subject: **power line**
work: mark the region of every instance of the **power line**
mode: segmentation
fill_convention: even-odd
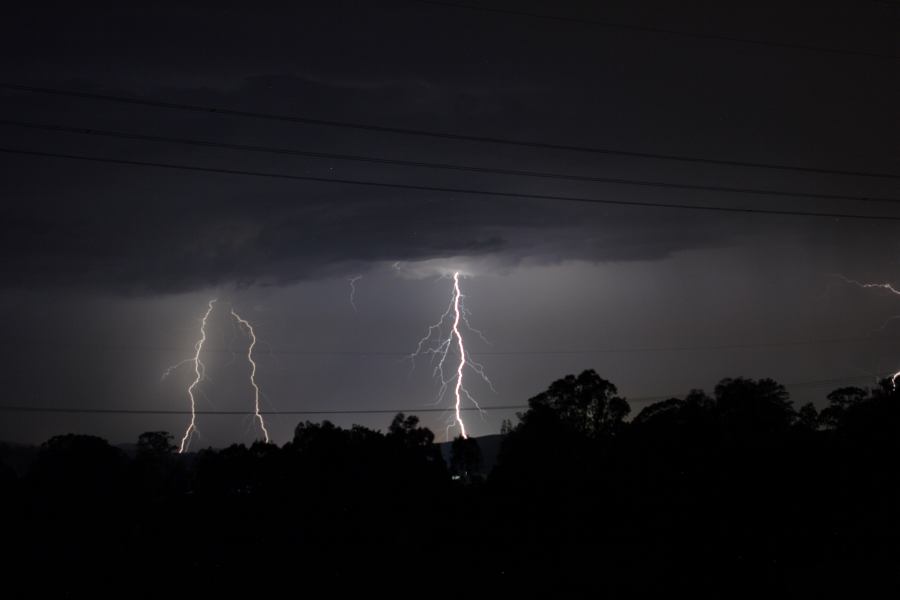
[[[223,410],[198,410],[193,412],[189,410],[124,409],[94,408],[7,406],[0,406],[0,411],[14,412],[83,414],[124,414],[147,415],[236,415],[241,416],[257,414],[256,411],[239,410],[235,411]],[[344,410],[336,409],[270,411],[260,410],[258,414],[266,415],[322,415],[345,414],[372,414],[425,413],[446,412],[456,410],[452,408],[424,407],[420,408],[392,409],[350,409]],[[529,407],[524,405],[482,406],[480,410],[514,410]],[[479,409],[475,407],[460,407],[460,410],[470,411]]]
[[[34,413],[95,414],[138,415],[190,415],[193,411],[181,409],[125,409],[103,408],[58,407],[12,405],[0,405],[0,411],[7,412]],[[448,407],[430,407],[387,409],[340,409],[263,411],[259,413],[268,416],[369,414],[424,413],[441,413],[454,410]],[[801,381],[782,384],[785,388],[827,385],[860,381],[874,377],[869,375]],[[529,408],[529,404],[508,404],[504,405],[473,407],[460,407],[460,410],[473,411],[479,410],[490,411],[501,411],[525,409]],[[192,414],[201,415],[242,416],[251,416],[257,413],[251,410],[197,410]],[[640,404],[677,397],[680,394],[671,394],[625,398],[629,403]]]
[[[900,216],[882,215],[866,215],[855,213],[843,213],[733,207],[710,205],[617,200],[589,197],[495,191],[467,188],[382,182],[354,179],[307,176],[233,169],[194,166],[171,163],[118,159],[0,147],[0,152],[17,155],[52,158],[109,164],[168,169],[185,171],[323,183],[392,189],[472,195],[500,198],[511,198],[557,201],[597,205],[609,205],[747,214],[762,214],[786,216],[879,221],[900,221]]]
[[[159,101],[139,98],[52,88],[29,86],[0,82],[0,89],[107,101],[126,104],[187,111],[236,117],[241,117],[291,123],[362,130],[375,132],[417,136],[448,140],[497,144],[511,146],[618,156],[633,158],[674,161],[688,163],[778,170],[831,175],[892,179],[900,179],[900,174],[840,169],[831,169],[759,162],[718,159],[670,154],[640,152],[609,148],[549,143],[545,142],[485,136],[468,135],[417,129],[382,126],[353,122],[318,119],[306,117],[238,110],[211,106]]]
[[[603,20],[531,12],[522,10],[451,2],[440,0],[406,0],[420,4],[506,15],[588,25],[607,28],[686,37],[705,40],[722,41],[760,46],[851,56],[858,56],[896,61],[900,60],[900,56],[868,51],[774,41],[723,35],[633,24]]]
[[[399,166],[527,177],[632,186],[756,195],[834,200],[844,200],[883,203],[900,203],[900,199],[892,198],[806,192],[670,182],[638,180],[633,179],[576,175],[517,169],[508,169],[419,161],[411,161],[378,157],[309,151],[267,146],[240,144],[97,129],[16,121],[0,119],[0,124],[39,130],[98,136],[121,139],[168,143],[198,147],[217,148],[231,150],[338,160]]]
[[[652,346],[570,349],[530,350],[491,350],[466,353],[474,356],[534,356],[611,354],[732,350],[786,347],[821,346],[835,344],[866,343],[899,343],[900,337],[848,337],[846,338],[824,338],[812,340],[792,340],[752,343],[696,345]],[[95,342],[87,342],[28,340],[0,340],[1,345],[20,347],[27,345],[42,347],[52,343],[55,348],[64,347],[91,348],[117,351],[121,350],[136,351],[180,351],[182,347],[171,345],[143,345],[107,344]],[[345,356],[403,358],[410,358],[410,352],[375,350],[302,350],[270,348],[268,351],[258,350],[260,356],[270,355],[283,356],[287,355],[308,356]],[[232,353],[230,349],[205,346],[204,353]]]

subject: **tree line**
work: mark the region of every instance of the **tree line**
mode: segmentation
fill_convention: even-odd
[[[97,589],[97,566],[129,574],[152,573],[162,587],[184,579],[206,592],[242,573],[292,574],[311,578],[348,577],[351,583],[401,570],[437,580],[476,580],[495,592],[559,590],[667,592],[683,586],[714,597],[734,584],[809,590],[846,585],[853,589],[894,573],[900,536],[896,461],[900,450],[899,394],[889,379],[872,389],[846,387],[832,391],[820,412],[811,404],[795,408],[785,387],[770,379],[724,378],[710,394],[700,390],[649,405],[630,419],[631,408],[612,383],[590,370],[557,380],[530,401],[515,423],[504,422],[497,464],[486,474],[477,439],[455,439],[446,462],[432,432],[411,415],[397,414],[386,431],[304,421],[283,446],[259,442],[179,456],[170,433],[155,431],[142,433],[131,456],[96,436],[58,435],[43,443],[27,466],[13,465],[14,448],[0,447],[0,476],[7,545],[19,575],[48,568],[65,576],[40,583],[77,589]]]

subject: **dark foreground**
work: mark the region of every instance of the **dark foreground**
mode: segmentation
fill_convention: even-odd
[[[263,444],[178,456],[164,433],[144,433],[133,456],[90,436],[59,436],[46,442],[26,464],[16,460],[22,450],[3,448],[4,579],[8,589],[128,598],[194,595],[343,596],[354,591],[369,596],[486,596],[650,593],[664,595],[688,592],[693,597],[731,597],[744,594],[888,596],[900,591],[899,395],[887,384],[873,391],[846,388],[833,392],[820,415],[809,406],[795,411],[782,387],[768,380],[724,380],[711,398],[701,393],[654,404],[626,423],[628,407],[610,384],[591,371],[553,383],[505,435],[498,464],[487,477],[480,475],[477,442],[457,440],[449,466],[442,460],[432,434],[414,419],[397,416],[387,433],[307,423],[298,424],[293,441],[281,447]]]

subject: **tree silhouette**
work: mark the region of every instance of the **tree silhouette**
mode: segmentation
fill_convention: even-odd
[[[398,413],[392,421],[389,427],[387,437],[397,442],[405,448],[409,449],[416,448],[425,448],[431,445],[434,439],[434,434],[428,428],[419,428],[419,417],[412,415],[407,417],[402,413]]]
[[[678,398],[671,398],[666,400],[654,403],[647,406],[639,412],[632,422],[635,426],[651,426],[659,424],[665,426],[670,426],[677,422],[681,415],[685,402]]]
[[[818,412],[813,403],[805,403],[797,412],[796,425],[802,429],[809,431],[814,431],[820,428],[820,417]]]
[[[630,411],[630,407],[624,399],[618,397],[616,386],[601,377],[593,370],[585,370],[577,376],[569,375],[552,383],[547,390],[529,400],[530,411],[536,414],[542,413],[544,409],[548,409],[554,413],[564,425],[590,437],[596,437],[615,433],[619,428]],[[529,418],[526,413],[523,422]]]
[[[725,378],[715,388],[716,412],[728,435],[733,435],[743,439],[767,436],[784,432],[793,422],[796,416],[786,389],[780,384],[771,379]]]
[[[155,458],[168,456],[174,453],[178,448],[174,441],[174,436],[164,431],[153,431],[140,434],[137,444],[137,455],[140,457],[153,457]]]
[[[419,426],[419,418],[413,415],[407,416],[399,412],[390,423],[385,439],[390,453],[388,460],[397,466],[393,474],[397,485],[413,485],[417,478],[432,483],[447,476],[446,465],[441,455],[439,447],[434,444],[434,433],[427,428]]]
[[[624,418],[631,411],[628,403],[617,395],[616,386],[600,377],[594,370],[586,370],[577,376],[569,375],[552,383],[547,390],[530,399],[528,411],[518,415],[521,423],[504,437],[493,475],[495,481],[503,484],[547,487],[560,486],[591,478],[602,451],[625,427]]]
[[[869,391],[858,387],[844,387],[833,391],[827,395],[829,403],[827,407],[822,410],[820,417],[821,422],[825,427],[834,428],[838,426],[846,414],[848,410],[868,399],[870,395]]]
[[[87,498],[110,494],[121,485],[121,476],[124,472],[126,457],[122,451],[113,447],[105,440],[95,436],[72,434],[66,434],[52,437],[41,446],[37,459],[31,473],[36,483],[44,489],[72,498],[77,497]]]
[[[171,493],[176,489],[183,489],[186,484],[183,466],[174,464],[176,460],[175,453],[178,447],[173,443],[174,437],[166,431],[149,431],[139,435],[136,448],[135,459],[131,467],[135,485],[140,492],[149,497],[157,497],[164,494]]]

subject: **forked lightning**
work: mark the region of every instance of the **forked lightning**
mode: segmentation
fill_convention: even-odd
[[[454,417],[447,429],[447,439],[451,427],[458,427],[462,438],[469,438],[461,413],[464,398],[470,402],[481,412],[480,406],[464,385],[464,373],[467,368],[475,372],[493,389],[493,385],[485,373],[482,365],[474,361],[466,350],[461,328],[461,323],[470,331],[484,338],[480,331],[469,326],[468,316],[460,286],[460,274],[457,270],[453,275],[453,289],[450,303],[438,322],[429,326],[424,337],[419,342],[415,352],[410,355],[411,360],[422,354],[430,354],[433,362],[437,361],[432,373],[440,380],[440,388],[436,403],[440,403],[452,385],[454,397]],[[447,378],[445,368],[448,358],[455,345],[458,356],[458,362],[452,376]],[[445,323],[450,322],[449,332],[444,335]]]

